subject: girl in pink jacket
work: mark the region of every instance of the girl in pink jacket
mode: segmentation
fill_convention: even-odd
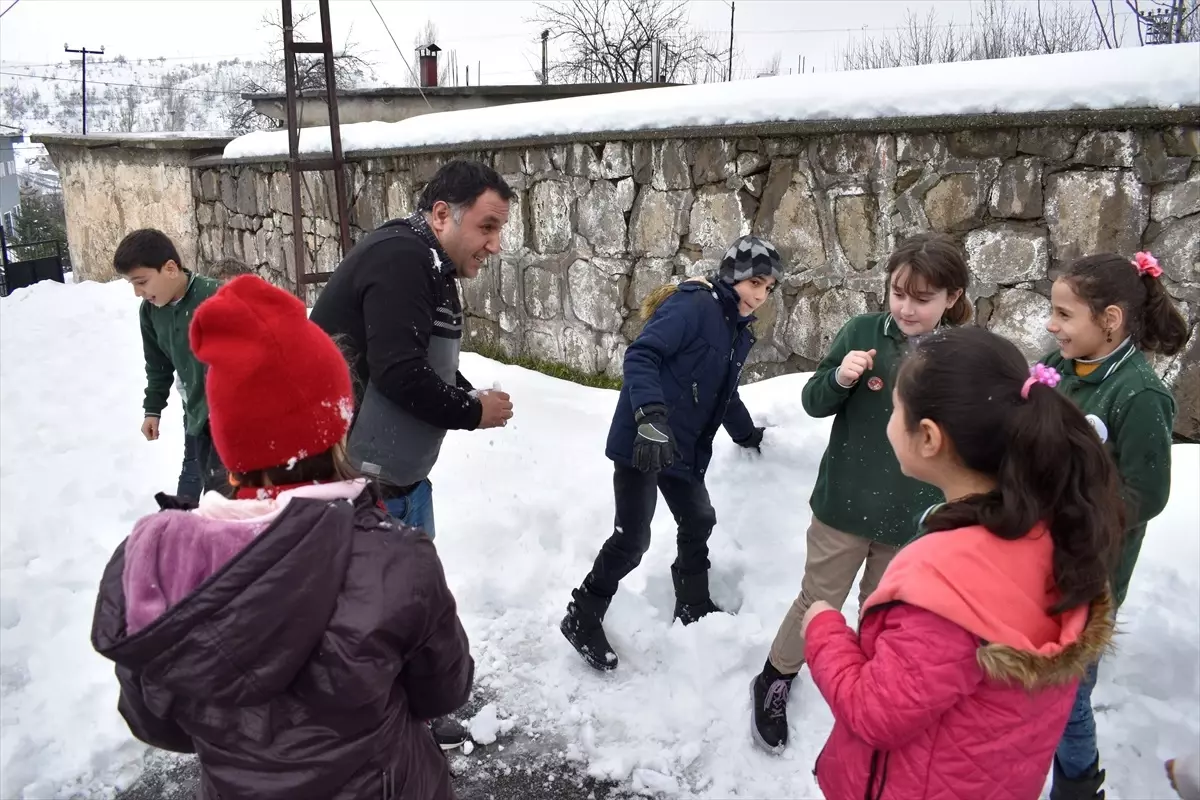
[[[1040,795],[1081,677],[1113,640],[1109,588],[1124,522],[1115,468],[1081,411],[1054,390],[1057,374],[1041,365],[1032,371],[1014,345],[980,328],[966,327],[936,333],[919,343],[898,374],[888,437],[904,473],[938,487],[947,500],[925,516],[922,536],[901,550],[864,606],[857,635],[838,612],[819,602],[805,616],[806,657],[815,683],[832,709],[836,722],[815,769],[826,800],[1035,800]]]

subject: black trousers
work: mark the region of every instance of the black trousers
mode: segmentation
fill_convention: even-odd
[[[602,598],[610,599],[615,593],[621,580],[638,566],[650,543],[651,524],[660,490],[676,521],[678,554],[672,570],[677,577],[706,573],[709,568],[708,540],[717,519],[705,485],[701,480],[662,473],[644,473],[632,467],[616,464],[613,481],[616,510],[613,533],[602,547],[584,584],[584,589]]]
[[[216,491],[226,496],[232,496],[233,490],[228,481],[228,474],[220,459],[214,445],[209,425],[206,423],[202,430],[195,435],[195,456],[198,462],[201,476],[203,491]]]

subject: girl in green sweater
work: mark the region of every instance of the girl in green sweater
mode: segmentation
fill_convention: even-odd
[[[1109,253],[1085,257],[1074,262],[1052,286],[1052,315],[1046,327],[1055,337],[1060,348],[1040,361],[1058,371],[1063,378],[1057,388],[1079,406],[1116,461],[1127,503],[1127,529],[1112,588],[1118,609],[1125,598],[1148,522],[1163,511],[1169,497],[1172,431],[1177,404],[1144,355],[1145,350],[1170,356],[1182,351],[1188,337],[1188,326],[1159,281],[1163,270],[1151,253],[1138,253],[1133,259]],[[1056,800],[1090,800],[1099,797],[1104,774],[1100,767],[1090,695],[1097,679],[1095,665],[1079,687],[1076,703],[1055,757],[1052,798]]]
[[[850,591],[860,567],[866,565],[860,585],[860,600],[871,594],[898,548],[912,537],[918,514],[941,500],[937,489],[902,475],[887,438],[895,375],[911,338],[924,335],[943,325],[958,325],[969,321],[972,309],[965,295],[970,275],[961,249],[950,236],[926,232],[906,240],[892,253],[887,265],[888,313],[864,314],[847,321],[802,392],[804,410],[812,417],[836,416],[811,499],[812,518],[807,533],[807,557],[801,589],[779,629],[762,672],[752,681],[753,737],[760,746],[773,753],[782,752],[788,739],[787,704],[791,682],[805,661],[801,623],[810,605],[820,599],[840,609]]]

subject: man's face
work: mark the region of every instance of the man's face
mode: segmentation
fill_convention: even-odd
[[[443,248],[453,261],[460,278],[474,278],[489,256],[501,253],[500,232],[509,219],[510,204],[491,188],[483,192],[471,205],[460,209],[460,220],[456,221],[451,207],[443,201],[436,202],[430,216],[430,225]]]

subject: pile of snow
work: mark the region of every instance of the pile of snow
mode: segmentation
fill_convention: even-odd
[[[652,549],[615,598],[606,626],[622,661],[616,673],[601,675],[585,666],[557,631],[571,589],[585,574],[612,524],[611,467],[602,450],[616,396],[468,355],[461,368],[479,386],[500,382],[515,400],[516,417],[506,430],[451,433],[434,474],[440,552],[477,660],[477,689],[490,703],[470,724],[480,741],[525,735],[594,775],[623,781],[632,789],[681,797],[818,797],[810,770],[831,726],[831,714],[806,676],[798,679],[791,704],[793,745],[783,757],[766,756],[750,742],[748,685],[801,581],[808,497],[828,432],[828,422],[808,419],[798,401],[805,376],[788,376],[749,386],[742,393],[759,423],[770,424],[761,458],[718,438],[709,483],[719,520],[711,542],[715,601],[738,614],[712,617],[686,628],[671,622],[674,527],[664,505],[655,521]],[[143,376],[136,301],[127,285],[41,283],[0,301],[0,626],[0,798],[107,797],[136,778],[146,754],[118,717],[112,665],[91,651],[89,636],[96,586],[107,558],[139,516],[153,510],[152,492],[174,487],[182,451],[182,416],[173,396],[157,443],[139,437]],[[1151,527],[1122,623],[1119,652],[1104,662],[1095,694],[1110,797],[1168,797],[1162,762],[1200,739],[1200,507],[1200,446],[1174,448],[1174,493],[1169,508]]]
[[[344,125],[340,128],[343,151],[349,152],[525,138],[540,136],[776,122],[1049,111],[1081,109],[1172,108],[1200,106],[1200,44],[1178,44],[875,70],[793,75],[724,83],[669,87],[424,115],[393,123],[371,122]],[[259,131],[237,138],[225,147],[226,158],[278,157],[288,154],[287,131]],[[301,129],[300,153],[329,153],[331,145],[328,126]]]

